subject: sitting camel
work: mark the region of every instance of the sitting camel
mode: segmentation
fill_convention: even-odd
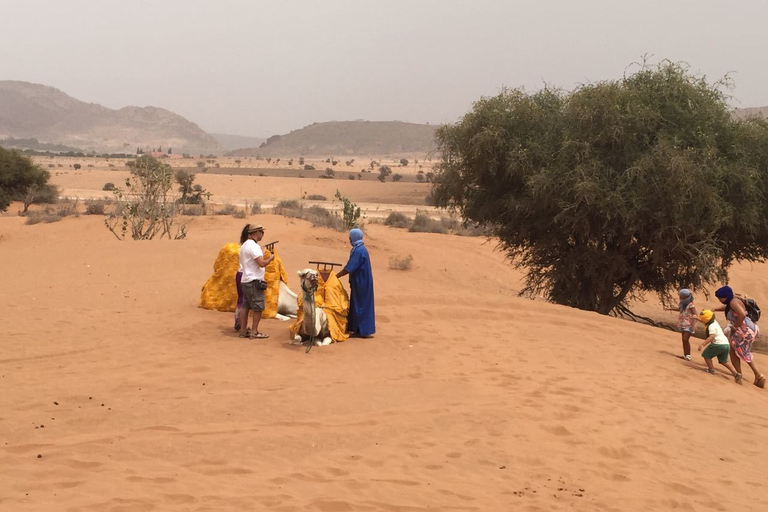
[[[281,279],[279,285],[279,289],[277,309],[276,319],[283,321],[286,321],[292,318],[296,318],[298,311],[297,294],[290,289]]]
[[[323,309],[315,306],[315,293],[318,287],[318,271],[310,269],[305,269],[297,272],[301,282],[302,294],[302,301],[303,321],[298,333],[294,336],[294,341],[299,343],[307,339],[314,339],[317,346],[329,345],[332,341],[329,330],[327,317]]]

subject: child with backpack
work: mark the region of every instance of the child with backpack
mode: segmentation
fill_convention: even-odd
[[[694,299],[692,292],[688,289],[679,289],[678,295],[679,297],[679,303],[677,308],[665,308],[666,311],[678,311],[678,321],[677,326],[681,333],[682,337],[683,355],[679,357],[688,361],[691,361],[691,355],[690,338],[694,331],[695,322],[697,317],[696,307],[693,303]]]
[[[727,368],[733,376],[737,384],[742,384],[742,376],[727,359],[730,351],[730,344],[721,327],[716,320],[714,312],[706,309],[699,314],[698,318],[705,326],[707,333],[707,337],[705,341],[699,345],[698,350],[702,355],[707,365],[706,373],[715,374],[712,360],[717,357],[719,363]]]

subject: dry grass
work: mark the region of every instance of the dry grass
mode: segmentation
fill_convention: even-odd
[[[410,218],[403,214],[399,212],[391,212],[385,220],[384,224],[392,227],[401,228],[409,228],[412,222]]]
[[[395,256],[389,258],[389,268],[393,270],[407,271],[411,270],[412,266],[413,256],[409,255],[405,257],[401,257]]]
[[[45,211],[29,211],[26,219],[25,224],[30,225],[41,223],[50,223],[60,221],[62,217],[54,213],[48,213]]]
[[[315,227],[327,227],[339,231],[347,231],[343,221],[339,216],[328,210],[319,206],[315,206],[305,207],[299,200],[280,200],[273,209],[274,214],[281,215],[286,217],[302,219],[310,222]]]

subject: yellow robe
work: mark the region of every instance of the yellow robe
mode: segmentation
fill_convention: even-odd
[[[322,308],[326,315],[331,338],[335,342],[341,342],[350,338],[346,330],[349,305],[349,295],[336,275],[332,273],[329,277],[327,282],[323,280],[322,276],[318,275],[318,288],[315,292],[315,306]],[[294,336],[299,333],[303,319],[303,292],[299,292],[298,301],[298,312],[296,322],[289,328]]]

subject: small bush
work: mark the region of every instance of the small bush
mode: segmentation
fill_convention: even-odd
[[[408,166],[409,162],[407,159],[403,158],[402,157],[399,161],[400,165],[403,166]]]
[[[304,164],[304,170],[309,171],[315,170],[315,166],[310,164],[306,164],[305,166]]]
[[[355,176],[351,174],[349,175],[348,176],[348,180],[355,180]]]
[[[393,182],[397,182],[401,180],[403,177],[403,176],[397,173],[396,173],[392,175],[392,178]]]
[[[226,204],[221,207],[222,208],[214,213],[217,215],[233,215],[238,212],[238,208],[235,206],[231,204]]]
[[[436,233],[447,234],[448,230],[441,221],[437,221],[422,213],[417,213],[409,229],[410,232],[417,232]]]
[[[85,206],[85,210],[86,214],[91,215],[104,215],[105,213],[106,201],[100,200],[89,199],[84,202]]]
[[[406,271],[412,269],[412,264],[413,256],[409,255],[405,257],[398,257],[394,256],[389,258],[389,268],[393,270],[397,270]]]
[[[104,191],[114,191],[116,188],[114,184],[115,183],[107,182],[109,183],[105,183],[102,189]]]
[[[399,212],[391,212],[385,220],[384,224],[392,227],[401,228],[408,228],[411,222],[409,218],[403,214]]]
[[[311,194],[307,196],[306,199],[310,200],[325,201],[327,200],[327,197],[322,195],[316,194]]]
[[[181,209],[181,214],[187,216],[201,216],[206,214],[206,209],[205,205],[196,204],[194,205],[186,205]]]
[[[235,218],[240,219],[245,219],[246,217],[246,212],[243,208],[243,210],[238,209],[231,215]]]
[[[76,164],[78,163],[74,164],[74,166],[73,166],[75,170],[79,170],[81,168],[81,164]]]
[[[250,212],[253,216],[254,215],[262,213],[262,210],[261,203],[254,201],[250,206]]]
[[[78,208],[79,204],[79,200],[75,199],[76,200],[66,200],[61,202],[57,208],[56,213],[59,217],[78,216],[79,214]]]
[[[50,223],[60,221],[62,217],[58,215],[50,213],[38,211],[30,211],[27,215],[25,223],[28,225],[33,225],[39,223]]]
[[[301,203],[297,200],[281,200],[276,204],[275,209],[284,210],[297,210],[302,208]]]

